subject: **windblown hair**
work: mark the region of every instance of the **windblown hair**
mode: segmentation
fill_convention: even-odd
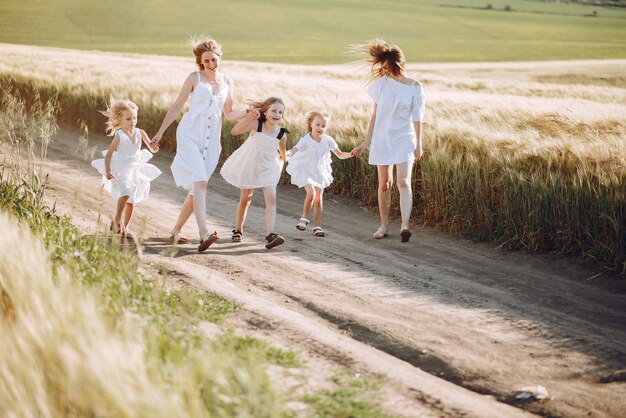
[[[202,54],[208,51],[214,52],[216,54],[221,58],[222,54],[222,49],[220,44],[216,41],[214,39],[208,38],[197,39],[192,37],[188,41],[196,58],[196,62],[200,70],[204,70],[204,66],[201,61]]]
[[[275,97],[269,97],[264,101],[260,102],[248,99],[244,103],[255,108],[260,111],[260,115],[259,122],[266,122],[265,112],[269,109],[269,107],[275,103],[280,103],[284,108],[285,105],[281,98]]]
[[[106,127],[105,132],[110,136],[114,136],[116,130],[120,128],[123,115],[122,113],[127,110],[136,113],[139,108],[135,103],[127,99],[115,99],[111,96],[106,110],[100,112],[107,117]]]
[[[401,49],[396,45],[388,43],[382,39],[376,38],[365,44],[350,45],[349,49],[359,60],[371,64],[371,69],[372,75],[376,80],[384,75],[381,66],[384,62],[395,76],[405,75],[405,58]]]
[[[312,132],[312,124],[315,117],[318,116],[325,120],[327,123],[330,122],[331,116],[331,114],[325,111],[321,110],[314,110],[309,113],[306,118],[306,122],[308,133]]]

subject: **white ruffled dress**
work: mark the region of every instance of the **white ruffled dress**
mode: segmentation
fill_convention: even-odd
[[[279,141],[287,130],[282,127],[277,137],[269,136],[263,133],[261,123],[259,123],[259,127],[256,132],[254,130],[243,144],[229,156],[222,166],[220,173],[226,182],[240,189],[252,189],[270,186],[276,186],[279,181],[283,166],[283,162],[280,158],[278,150]]]
[[[331,151],[339,149],[334,139],[327,135],[323,135],[319,142],[315,141],[309,133],[300,139],[296,145],[297,151],[294,156],[289,159],[286,171],[291,177],[291,183],[301,188],[309,184],[321,188],[327,188],[332,182]]]
[[[390,165],[399,164],[414,160],[417,143],[416,135],[412,121],[422,121],[425,110],[425,102],[422,84],[406,85],[388,77],[381,77],[372,83],[368,88],[368,92],[377,105],[376,116],[369,154],[369,164],[374,165]]]
[[[134,141],[129,137],[123,129],[118,129],[115,134],[119,139],[119,144],[117,150],[113,152],[111,160],[111,170],[116,178],[111,180],[107,179],[104,159],[100,159],[92,161],[91,165],[99,171],[103,176],[103,187],[116,200],[123,196],[129,196],[128,203],[136,204],[147,198],[150,190],[150,182],[160,175],[161,171],[154,165],[147,163],[152,157],[152,153],[145,149],[141,150],[142,139],[140,129],[135,128]],[[101,153],[106,156],[107,150]]]

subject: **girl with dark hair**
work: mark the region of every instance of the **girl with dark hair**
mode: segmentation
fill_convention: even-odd
[[[286,157],[287,129],[280,127],[280,122],[283,118],[285,105],[282,100],[276,97],[271,97],[262,102],[250,101],[245,102],[251,107],[251,111],[232,128],[231,132],[234,136],[250,131],[250,136],[237,150],[233,152],[223,165],[220,173],[228,183],[240,189],[240,198],[237,211],[236,224],[231,241],[240,242],[243,236],[243,228],[249,206],[251,202],[254,189],[262,188],[265,200],[266,248],[270,249],[284,243],[284,238],[274,232],[276,213],[276,189]]]

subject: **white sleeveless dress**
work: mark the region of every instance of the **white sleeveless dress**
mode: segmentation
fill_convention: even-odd
[[[100,159],[92,161],[91,165],[99,171],[103,176],[103,187],[116,200],[123,196],[129,196],[128,203],[136,204],[145,199],[149,196],[150,186],[150,182],[160,175],[161,171],[154,165],[147,163],[152,157],[152,153],[145,149],[141,149],[142,140],[140,130],[136,127],[134,137],[134,141],[127,135],[123,129],[118,129],[115,134],[119,139],[119,144],[117,150],[112,154],[111,163],[111,170],[116,178],[110,180],[106,178],[106,173],[104,159]],[[101,153],[106,156],[107,150]]]
[[[191,95],[189,110],[183,115],[176,132],[177,149],[171,168],[176,185],[192,191],[194,182],[209,180],[217,165],[221,151],[222,111],[229,92],[228,80],[225,75],[220,89],[214,94],[211,87],[201,82],[200,72],[196,72],[197,76],[197,82]]]
[[[301,188],[309,184],[321,188],[327,188],[332,182],[331,151],[339,149],[334,139],[328,135],[323,135],[319,142],[315,141],[309,133],[300,139],[296,145],[297,151],[294,156],[289,159],[286,171],[291,177],[291,183]]]
[[[246,141],[236,150],[232,153],[222,166],[220,173],[227,183],[241,189],[252,189],[270,186],[276,186],[279,181],[283,166],[283,162],[280,158],[278,152],[279,138],[266,135],[260,129],[256,132],[252,132]],[[281,137],[287,130],[282,128],[278,136]]]

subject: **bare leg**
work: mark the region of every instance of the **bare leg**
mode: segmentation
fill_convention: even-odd
[[[401,225],[401,230],[409,229],[409,224],[413,201],[411,178],[413,163],[412,161],[405,163],[396,165],[397,186],[398,186],[400,198],[400,206],[402,222]]]
[[[303,210],[302,214],[302,218],[307,219],[309,219],[309,212],[312,206],[313,206],[313,202],[316,196],[315,186],[308,184],[305,186],[306,196],[304,202]]]
[[[243,228],[247,214],[247,212],[251,202],[254,190],[252,189],[240,189],[240,197],[239,204],[237,209],[236,230],[243,231]]]
[[[207,236],[206,217],[206,194],[207,182],[201,181],[194,183],[193,211],[195,215],[198,226],[200,240],[204,240]]]
[[[314,226],[321,226],[321,217],[323,209],[323,195],[324,189],[317,187],[315,187],[314,211]]]
[[[125,232],[129,232],[129,226],[131,222],[134,212],[135,207],[134,203],[129,203],[127,202],[125,206],[124,213],[124,228]]]
[[[194,208],[193,196],[192,194],[188,194],[181,208],[176,222],[174,226],[171,231],[170,231],[172,235],[175,235],[182,231],[182,229],[186,223],[193,212]]]
[[[125,195],[127,196],[122,196],[118,199],[116,207],[116,214],[114,220],[114,224],[115,222],[114,228],[117,228],[118,223],[120,226],[120,230],[115,232],[123,232],[122,216],[127,202],[129,198],[129,196]]]
[[[276,186],[263,187],[263,191],[265,200],[265,219],[266,233],[269,234],[274,232],[275,221],[276,215]]]
[[[381,224],[381,226],[384,230],[388,229],[389,218],[391,199],[391,195],[390,191],[393,184],[393,166],[389,165],[377,165],[378,179],[378,200]]]

